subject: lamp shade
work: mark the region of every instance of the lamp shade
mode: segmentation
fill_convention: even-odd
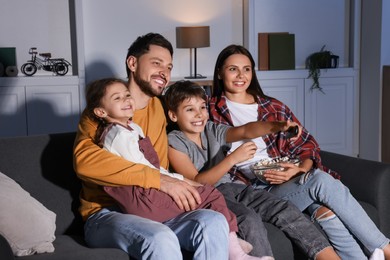
[[[208,26],[192,26],[190,27],[176,27],[176,47],[179,48],[192,48],[209,47],[210,45],[210,27]]]

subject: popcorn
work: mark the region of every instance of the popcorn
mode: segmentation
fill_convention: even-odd
[[[300,161],[299,160],[299,159],[294,158],[290,158],[286,156],[284,157],[278,157],[273,159],[269,158],[265,158],[260,160],[254,164],[252,166],[252,170],[255,176],[261,181],[266,184],[270,183],[265,179],[263,175],[266,170],[270,170],[283,171],[284,169],[285,168],[281,167],[279,163],[292,163],[296,165],[298,165]]]

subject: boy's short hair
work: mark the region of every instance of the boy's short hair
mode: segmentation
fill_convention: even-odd
[[[166,107],[169,110],[176,112],[181,103],[186,100],[194,97],[198,97],[206,101],[207,101],[207,96],[205,90],[200,86],[192,81],[182,80],[175,83],[169,86],[164,95],[164,99]]]

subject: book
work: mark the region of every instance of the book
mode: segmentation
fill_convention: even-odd
[[[14,47],[0,47],[0,64],[1,62],[4,66],[4,69],[9,66],[16,66],[16,48]]]
[[[269,59],[268,40],[268,33],[258,33],[258,70],[269,70]]]
[[[295,69],[295,34],[268,34],[269,60],[269,70],[291,70]]]
[[[272,34],[288,34],[288,32],[264,32],[262,33],[258,33],[258,70],[269,70],[269,35]]]

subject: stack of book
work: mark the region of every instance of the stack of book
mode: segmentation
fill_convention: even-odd
[[[17,74],[16,59],[16,48],[14,47],[0,47],[0,77],[7,76],[16,76]]]
[[[267,33],[258,33],[258,70],[291,70],[295,69],[295,35],[287,32],[271,32]]]

